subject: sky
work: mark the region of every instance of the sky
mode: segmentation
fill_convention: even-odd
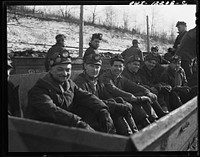
[[[177,30],[176,25],[177,21],[183,21],[187,23],[187,30],[191,29],[195,27],[195,23],[196,17],[195,18],[196,9],[196,5],[190,5],[192,4],[189,5],[111,5],[112,9],[113,8],[116,13],[116,17],[115,21],[118,25],[122,25],[123,21],[123,15],[124,11],[127,15],[128,13],[129,23],[129,27],[132,28],[138,28],[142,31],[146,31],[146,18],[148,15],[149,21],[149,26],[150,28],[153,22],[156,31],[162,32],[166,32],[168,35],[172,30],[176,36]],[[110,5],[97,5],[96,9],[99,18],[100,17],[105,18],[105,8],[109,6]],[[93,10],[94,6],[95,5],[84,5],[84,17],[91,16],[91,10]],[[78,16],[79,16],[79,14],[80,6],[76,5],[76,6],[67,6],[68,10],[71,7],[71,11]],[[51,6],[52,10],[58,10],[63,7],[63,8],[67,8],[66,7],[65,5],[58,5],[56,6]],[[41,9],[44,6],[40,6]],[[47,6],[44,7],[47,8]],[[153,16],[153,21],[152,19]]]
[[[195,23],[196,17],[195,18],[196,9],[196,5],[129,5],[125,6],[115,5],[117,6],[112,6],[119,12],[121,12],[121,17],[123,11],[128,12],[130,15],[130,21],[132,16],[132,23],[138,23],[135,25],[137,25],[146,29],[146,16],[148,16],[149,20],[149,25],[151,25],[151,20],[153,9],[154,11],[154,21],[157,29],[168,31],[173,27],[176,32],[177,30],[175,26],[178,20],[179,21],[185,21],[187,24],[187,30],[191,29],[195,27]],[[120,16],[117,17],[120,18]]]

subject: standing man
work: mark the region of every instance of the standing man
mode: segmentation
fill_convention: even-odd
[[[98,77],[102,64],[101,56],[98,54],[90,54],[85,58],[84,65],[84,71],[76,77],[74,81],[79,87],[92,93],[101,99],[109,108],[117,133],[117,134],[126,135],[130,135],[138,131],[138,130],[133,119],[131,115],[132,109],[132,105],[126,102],[123,103],[123,102],[122,98],[114,99],[112,97],[106,90],[104,84],[99,82]],[[121,100],[121,101],[118,100],[122,99]],[[83,112],[83,111],[84,110],[80,111]],[[118,101],[119,103],[116,102]]]
[[[49,72],[42,78],[39,79],[33,87],[29,90],[28,95],[28,103],[26,115],[27,118],[59,124],[69,126],[87,129],[88,130],[93,131],[93,129],[100,131],[109,133],[113,133],[113,129],[114,127],[113,122],[108,111],[108,107],[98,98],[94,95],[77,87],[77,85],[70,79],[72,66],[71,63],[71,58],[67,50],[64,49],[54,54],[50,57],[49,63],[50,67]],[[75,113],[81,108],[86,108],[87,112],[83,113],[82,112],[82,116]],[[88,117],[87,113],[88,112],[94,113],[95,117]],[[93,121],[87,122],[83,122],[87,119],[93,119]]]
[[[178,34],[179,34],[175,40],[174,46],[173,47],[175,50],[176,52],[177,50],[180,45],[180,43],[183,37],[187,31],[187,27],[185,22],[183,21],[178,21],[176,25],[176,26],[178,30]]]
[[[91,54],[98,54],[99,53],[98,50],[101,39],[102,41],[102,36],[104,36],[100,33],[94,33],[96,34],[92,34],[92,37],[90,42],[89,43],[89,47],[85,52],[84,57],[83,55],[83,60],[85,60],[85,57]]]
[[[47,73],[49,70],[49,62],[50,56],[51,56],[56,52],[58,52],[63,49],[61,48],[65,48],[64,47],[65,42],[64,44],[65,41],[65,37],[66,39],[65,35],[61,34],[57,34],[59,35],[56,35],[55,40],[56,38],[56,44],[51,47],[48,51],[45,59],[45,68]]]
[[[179,49],[176,51],[176,55],[177,55],[181,57],[181,66],[184,70],[185,71],[188,82],[190,82],[192,75],[193,75],[192,70],[192,65],[193,61],[197,55],[197,49],[196,51],[198,44],[200,43],[196,44],[196,27],[187,32],[182,39]]]
[[[133,39],[132,42],[132,46],[131,47],[126,49],[126,50],[121,53],[121,54],[125,60],[131,56],[134,55],[138,55],[141,59],[142,62],[144,59],[142,51],[140,50],[138,44],[141,44],[137,41],[139,40]]]

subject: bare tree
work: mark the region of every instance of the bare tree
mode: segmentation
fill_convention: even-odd
[[[123,15],[123,28],[128,30],[129,21],[129,17],[128,13],[124,10]]]
[[[156,7],[157,6],[152,6],[151,9],[151,14],[150,12],[151,20],[151,24],[150,29],[151,27],[150,32],[151,30],[151,36],[153,36],[159,33],[156,32],[157,25],[158,23],[158,19],[160,15],[159,16],[159,12]]]
[[[95,5],[92,10],[92,23],[94,24],[96,20],[97,13],[96,10],[97,6]]]
[[[105,18],[105,24],[110,27],[114,26],[114,22],[116,17],[115,16],[115,12],[112,6],[107,6],[105,9],[105,16],[106,20]]]

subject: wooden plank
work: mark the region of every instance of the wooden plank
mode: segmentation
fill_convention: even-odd
[[[145,128],[138,133],[131,136],[131,139],[138,151],[147,151],[151,150],[156,151],[176,151],[185,149],[185,145],[189,144],[190,139],[193,138],[193,134],[197,131],[197,97],[196,97],[191,100],[177,109],[173,111],[167,115],[156,122]]]
[[[9,152],[24,152],[29,151],[38,152],[42,151],[43,152],[53,152],[60,151],[64,152],[69,151],[127,151],[133,149],[130,141],[128,137],[118,135],[110,134],[99,132],[90,132],[86,130],[82,129],[53,124],[51,123],[42,122],[26,119],[9,116],[8,119],[8,124],[9,132],[8,136],[9,146]]]

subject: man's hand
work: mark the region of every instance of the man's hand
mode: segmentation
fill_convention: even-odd
[[[153,93],[148,93],[147,96],[148,97],[153,101],[156,101],[157,99],[157,95]]]
[[[138,95],[137,100],[136,102],[140,103],[141,102],[146,102],[146,101],[150,103],[152,103],[152,100],[147,96],[139,96]]]
[[[151,87],[150,90],[152,93],[157,94],[158,92],[158,91],[155,87]]]
[[[76,127],[85,129],[89,131],[95,132],[95,130],[91,127],[90,126],[90,125],[83,121],[79,120],[77,123],[77,126]]]

